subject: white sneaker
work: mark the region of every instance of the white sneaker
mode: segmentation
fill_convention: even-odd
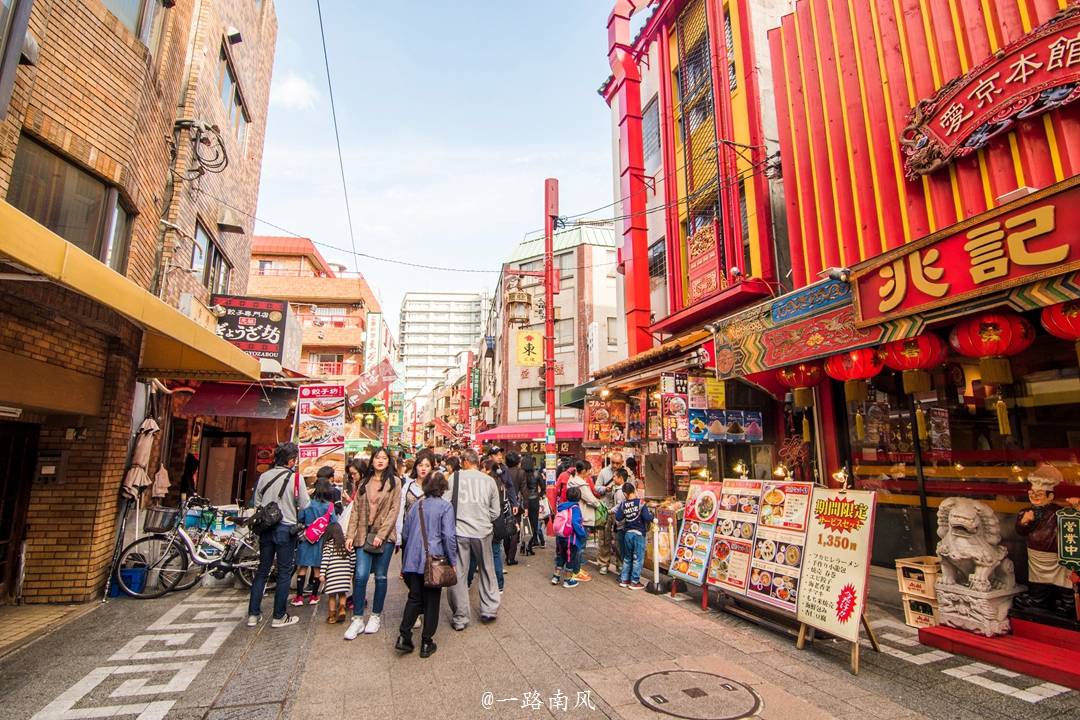
[[[366,634],[375,634],[381,629],[381,616],[378,614],[371,614],[363,631]]]
[[[364,621],[362,616],[354,616],[352,622],[344,635],[344,640],[354,640],[363,631],[364,625]]]
[[[281,618],[273,618],[271,625],[272,628],[281,628],[293,625],[299,622],[300,620],[299,616],[293,616],[287,615]]]
[[[247,621],[247,627],[256,627],[261,619],[261,615],[249,615]]]

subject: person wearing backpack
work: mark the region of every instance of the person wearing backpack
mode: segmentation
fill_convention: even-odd
[[[296,473],[299,450],[295,443],[279,443],[274,454],[275,466],[262,474],[257,483],[252,504],[257,510],[254,516],[277,517],[277,522],[259,530],[260,561],[250,590],[247,627],[256,627],[261,619],[261,604],[270,571],[276,560],[277,572],[272,628],[287,627],[299,622],[299,617],[287,615],[288,594],[296,556],[297,540],[293,531],[297,521],[297,513],[307,507],[310,502],[305,484],[300,481]]]
[[[552,585],[557,585],[561,582],[565,588],[577,587],[579,581],[576,577],[580,569],[581,553],[587,538],[587,532],[583,524],[580,506],[581,494],[579,487],[568,487],[566,501],[559,505],[553,520],[553,529],[556,540],[555,551],[555,571],[551,579]],[[564,567],[568,574],[564,582],[562,577]]]
[[[297,563],[296,595],[292,602],[292,606],[303,606],[305,601],[304,594],[305,585],[309,575],[311,582],[308,605],[318,605],[322,558],[326,527],[331,523],[336,523],[337,519],[333,500],[334,494],[331,482],[334,475],[334,468],[325,465],[318,470],[313,500],[298,514],[298,521],[306,527],[305,532],[300,535],[298,548]]]

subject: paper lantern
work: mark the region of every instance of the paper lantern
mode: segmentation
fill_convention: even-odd
[[[832,379],[845,382],[845,398],[848,403],[864,402],[868,396],[866,381],[879,373],[884,367],[882,351],[875,348],[862,348],[845,352],[828,358],[824,364],[824,370]]]
[[[813,392],[812,388],[821,381],[821,366],[817,363],[800,363],[800,364],[777,369],[777,379],[784,385],[793,390],[794,407],[801,409],[809,408],[814,405]]]
[[[950,344],[962,355],[979,358],[983,383],[989,384],[1010,384],[1013,380],[1010,364],[1008,358],[1026,350],[1034,342],[1035,332],[1031,323],[1015,312],[1006,310],[988,311],[962,320],[954,328],[950,336]]]
[[[929,391],[931,386],[929,370],[943,363],[947,356],[947,345],[936,333],[927,332],[918,336],[888,343],[882,347],[884,364],[893,369],[902,372],[904,393],[910,394]]]
[[[1071,301],[1050,306],[1043,309],[1041,315],[1041,322],[1044,328],[1053,336],[1074,342],[1079,362],[1080,362],[1080,301]]]

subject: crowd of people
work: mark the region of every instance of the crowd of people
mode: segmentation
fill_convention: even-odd
[[[259,477],[252,500],[253,507],[272,508],[281,521],[260,532],[260,563],[251,589],[247,625],[254,628],[261,622],[263,597],[270,572],[276,572],[271,628],[295,625],[300,617],[287,613],[295,577],[291,606],[318,605],[323,594],[327,596],[327,624],[347,623],[345,641],[382,630],[390,566],[394,553],[400,553],[400,575],[408,589],[395,647],[400,653],[414,652],[413,631],[420,628],[420,657],[434,653],[443,587],[447,587],[452,629],[462,632],[473,620],[469,588],[478,583],[478,619],[484,623],[496,622],[508,569],[518,563],[517,554],[534,555],[554,537],[554,584],[569,588],[592,579],[581,566],[589,531],[597,535],[599,574],[608,574],[613,559],[623,588],[640,589],[646,530],[653,517],[635,491],[635,465],[615,451],[594,480],[591,465],[581,461],[561,465],[555,485],[550,489],[532,457],[492,447],[482,457],[471,448],[440,455],[426,449],[410,460],[379,447],[366,459],[352,459],[341,479],[330,466],[319,468],[312,493],[295,477],[299,451],[293,442],[277,446],[273,466]]]

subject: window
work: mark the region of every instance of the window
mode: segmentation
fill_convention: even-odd
[[[224,45],[222,45],[219,55],[219,84],[220,98],[227,117],[227,123],[238,143],[239,147],[243,148],[246,138],[250,119],[245,107],[235,71]]]
[[[643,111],[642,124],[643,146],[644,151],[643,155],[646,172],[654,170],[659,166],[661,144],[660,137],[659,112],[657,97],[652,100]]]
[[[738,84],[734,53],[734,41],[730,15],[727,7],[723,9],[724,17],[724,28],[727,59],[729,87],[729,91],[733,93],[737,90]]]
[[[118,191],[26,136],[21,136],[17,147],[7,199],[14,206],[71,243],[122,273],[126,264],[128,239],[130,232],[130,217],[120,204]]]
[[[618,343],[618,338],[617,317],[607,317],[607,346],[616,346]]]
[[[574,322],[573,318],[555,320],[555,342],[556,346],[574,345]]]
[[[165,11],[161,0],[102,0],[103,5],[133,34],[137,36],[153,53],[155,51],[160,39]]]
[[[318,316],[328,317],[337,316],[343,316],[347,314],[346,308],[342,307],[330,307],[318,306],[315,310],[314,314]]]
[[[212,242],[200,223],[196,223],[196,228],[193,240],[193,245],[190,269],[197,271],[203,271],[205,267],[206,257],[206,249]]]
[[[668,311],[668,290],[666,252],[666,240],[662,238],[650,246],[648,252],[648,261],[650,292],[650,306],[655,318],[659,319],[666,316]]]
[[[576,259],[576,253],[572,251],[560,254],[554,256],[554,262],[555,268],[560,272],[560,281],[564,281],[573,278],[577,266]]]
[[[518,421],[537,420],[544,420],[545,408],[545,395],[543,386],[532,388],[519,388],[518,393]],[[556,418],[577,418],[576,410],[558,408],[559,398],[563,392],[571,387],[570,385],[557,385],[555,389],[556,405]]]
[[[273,261],[265,260],[258,260],[258,270],[259,274],[267,274],[267,272],[273,270]]]

